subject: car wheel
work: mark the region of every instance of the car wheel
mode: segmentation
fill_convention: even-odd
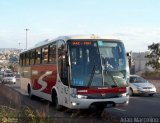
[[[133,96],[133,89],[131,87],[129,90],[129,95],[132,96]]]
[[[155,94],[149,94],[150,98],[151,97]]]

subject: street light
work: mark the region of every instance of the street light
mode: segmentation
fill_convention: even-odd
[[[18,46],[19,44],[19,49],[20,51],[20,47],[21,43],[19,41]]]
[[[21,47],[20,46],[22,43],[20,42],[18,43],[19,47],[19,51],[18,49],[19,53],[21,51]]]
[[[26,50],[27,48],[27,32],[30,30],[27,28],[23,30],[27,31],[26,32]]]

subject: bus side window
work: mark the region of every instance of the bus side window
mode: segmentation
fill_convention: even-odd
[[[35,50],[31,50],[33,51],[30,51],[30,65],[33,65],[35,60]]]
[[[22,66],[23,64],[23,54],[20,54],[19,64]]]
[[[23,53],[22,56],[22,63],[24,67],[25,64],[25,53]]]
[[[29,64],[30,55],[29,52],[27,52],[25,53],[26,65],[30,65]]]
[[[48,46],[46,46],[42,48],[42,63],[48,63]]]
[[[49,63],[56,63],[56,42],[52,44],[49,46]]]
[[[68,67],[67,62],[68,64],[68,59],[66,51],[65,43],[63,41],[59,41],[58,44],[58,65],[59,75],[63,84],[66,85],[68,85]]]
[[[41,48],[37,48],[39,49],[36,49],[36,53],[35,64],[40,64],[41,62]]]

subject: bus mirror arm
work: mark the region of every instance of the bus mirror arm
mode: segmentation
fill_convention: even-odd
[[[131,55],[131,52],[127,52],[126,55],[128,57],[132,56]]]

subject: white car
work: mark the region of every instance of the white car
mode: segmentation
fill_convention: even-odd
[[[16,80],[15,75],[14,77],[12,73],[4,73],[2,79],[2,83],[11,83],[15,84],[16,82]]]
[[[130,75],[129,91],[129,94],[130,96],[136,94],[146,94],[150,96],[152,96],[156,93],[156,89],[154,85],[148,82],[148,81],[141,77],[137,75]]]

